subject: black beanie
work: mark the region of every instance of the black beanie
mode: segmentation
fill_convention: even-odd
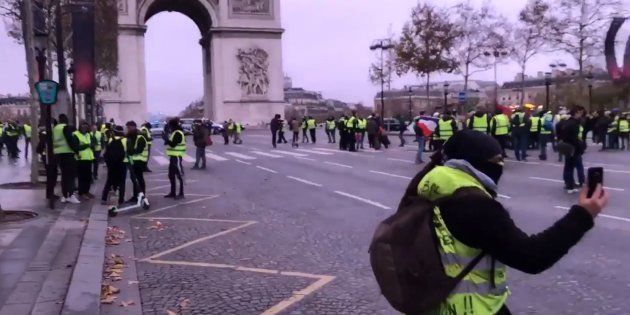
[[[498,141],[484,133],[477,131],[466,129],[454,134],[443,146],[443,150],[446,160],[455,159],[463,159],[474,165],[482,161],[486,161],[502,154],[502,150]]]

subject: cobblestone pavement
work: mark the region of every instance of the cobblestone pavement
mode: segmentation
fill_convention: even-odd
[[[284,147],[272,151],[265,133],[248,133],[242,146],[216,145],[208,149],[208,171],[193,171],[186,169],[186,201],[165,200],[160,196],[168,190],[162,149],[156,144],[152,161],[154,173],[146,174],[153,208],[150,212],[137,211],[118,215],[130,223],[142,308],[144,314],[163,314],[168,310],[186,314],[396,314],[380,294],[369,264],[368,248],[375,225],[393,212],[409,180],[421,168],[412,164],[414,151],[412,147],[394,148],[381,153],[363,152],[353,154],[336,151],[332,144],[302,145],[299,151]],[[630,245],[625,241],[630,235],[630,212],[627,208],[630,168],[623,163],[627,153],[588,153],[585,159],[589,163],[607,164],[606,185],[610,187],[613,199],[604,217],[598,218],[595,229],[558,264],[540,275],[527,275],[510,270],[510,287],[513,294],[507,303],[514,314],[626,314],[630,303],[627,293],[630,288],[629,266],[623,262],[630,261]],[[502,201],[510,210],[517,224],[530,233],[539,232],[559,218],[576,199],[561,192],[561,167],[558,163],[532,161],[528,164],[509,162],[501,186]],[[185,167],[190,168],[192,158],[186,156]],[[184,308],[180,302],[187,299]]]

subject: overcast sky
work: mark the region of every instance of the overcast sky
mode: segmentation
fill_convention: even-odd
[[[389,28],[397,34],[409,17],[410,9],[416,5],[417,0],[391,0],[387,1],[365,0],[282,0],[282,24],[286,30],[283,39],[284,72],[293,79],[294,86],[322,92],[325,98],[334,98],[349,102],[362,102],[371,106],[373,97],[381,88],[368,82],[368,69],[375,56],[368,48],[374,39],[386,36]],[[177,113],[193,100],[201,98],[203,85],[201,51],[198,41],[200,37],[198,29],[191,20],[181,14],[164,12],[149,19],[146,43],[147,86],[149,110],[153,112]],[[0,22],[0,94],[14,94],[26,92],[24,49],[7,37],[4,27]],[[491,0],[498,12],[513,21],[527,0]],[[557,53],[536,57],[529,66],[530,74],[549,70],[549,64],[558,59],[572,65],[572,59]],[[518,71],[516,64],[508,63],[499,67],[499,81],[512,80]],[[393,87],[402,87],[408,84],[421,84],[415,77],[408,76],[394,80]],[[475,74],[474,79],[493,80],[493,71]],[[625,38],[630,32],[630,25],[626,25],[619,38]],[[442,76],[435,79],[460,80],[458,76]],[[457,0],[441,0],[442,5],[456,4]],[[482,0],[471,0],[472,3],[479,4]]]

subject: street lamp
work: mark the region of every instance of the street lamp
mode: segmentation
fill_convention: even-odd
[[[381,65],[380,69],[381,87],[381,122],[384,118],[384,80],[385,82],[384,73],[384,51],[394,48],[394,46],[389,39],[384,40],[379,40],[374,44],[370,46],[370,51],[380,50],[380,61]]]
[[[447,99],[449,91],[448,92],[449,84],[448,82],[445,82],[443,86],[444,86],[444,112],[447,112],[447,103],[448,103]]]
[[[592,111],[592,99],[593,85],[593,81],[594,77],[592,73],[588,73],[586,77],[586,78],[588,82],[589,100],[589,112]]]
[[[546,72],[545,75],[545,82],[546,92],[545,107],[545,111],[546,113],[549,109],[550,103],[550,94],[551,76],[551,72]]]
[[[489,57],[494,57],[494,74],[495,90],[494,97],[495,109],[498,105],[498,79],[497,70],[499,58],[502,58],[507,56],[509,52],[505,50],[501,49],[495,49],[494,51],[490,52],[491,51],[486,51],[484,52],[484,56]]]
[[[409,104],[409,121],[412,121],[412,98],[413,90],[412,86],[409,86],[408,88]]]

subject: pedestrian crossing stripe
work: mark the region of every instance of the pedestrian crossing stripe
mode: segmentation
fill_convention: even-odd
[[[162,156],[154,156],[152,157],[155,162],[162,166],[164,165],[168,165],[169,164],[169,160],[166,157]]]
[[[254,160],[257,158],[248,155],[240,154],[242,153],[232,152],[225,152],[226,155],[229,155],[240,159],[247,160]]]
[[[287,155],[289,155],[295,157],[306,157],[309,155],[304,154],[291,152],[278,150],[275,150],[271,152]]]
[[[345,151],[331,149],[321,148],[314,148],[314,150],[330,152],[336,153],[343,152],[347,152]]]
[[[325,152],[316,151],[312,150],[300,149],[295,150],[298,151],[308,153],[319,155],[333,155],[333,153]]]
[[[196,162],[196,160],[187,154],[184,154],[182,158],[185,162],[192,163]]]
[[[252,151],[253,154],[255,154],[267,157],[276,158],[282,158],[282,156],[269,153],[267,153],[259,151]]]
[[[210,153],[206,152],[206,157],[220,162],[223,161],[228,161],[229,159],[223,157]]]

